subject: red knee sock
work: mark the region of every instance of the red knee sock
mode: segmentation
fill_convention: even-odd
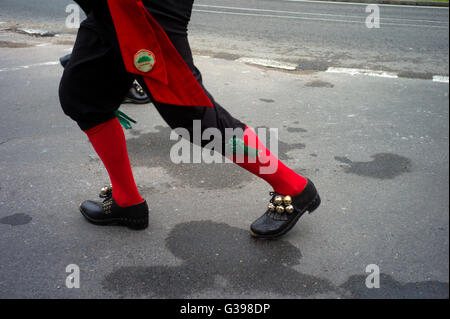
[[[241,167],[263,179],[270,184],[275,192],[285,195],[295,196],[303,191],[307,183],[307,179],[296,173],[285,165],[263,145],[256,134],[247,126],[244,133],[244,142],[246,146],[259,150],[258,156],[252,156],[251,151],[249,151],[249,155],[235,155],[233,161]]]
[[[117,204],[122,207],[127,207],[137,205],[143,201],[137,189],[132,172],[127,150],[125,136],[122,128],[117,118],[115,118],[107,122],[103,123],[85,131],[88,136],[90,141],[103,163],[108,172],[113,188],[113,197]]]

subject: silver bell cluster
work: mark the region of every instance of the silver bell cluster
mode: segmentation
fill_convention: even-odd
[[[268,209],[273,212],[278,212],[276,213],[282,214],[285,212],[289,213],[287,214],[292,214],[294,211],[294,207],[292,204],[292,200],[291,196],[282,196],[278,195],[276,196],[275,196],[272,202],[268,204]]]
[[[102,187],[99,195],[99,197],[104,198],[109,197],[112,193],[112,186],[110,185]]]

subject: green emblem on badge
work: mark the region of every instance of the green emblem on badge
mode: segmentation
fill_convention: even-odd
[[[145,72],[144,73],[148,72],[152,70],[156,62],[156,58],[153,52],[150,51],[145,49],[142,49],[137,52],[134,57],[134,64],[137,69],[141,72]]]

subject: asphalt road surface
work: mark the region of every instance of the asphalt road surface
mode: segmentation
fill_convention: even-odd
[[[348,67],[401,72],[405,77],[424,78],[434,75],[448,75],[449,39],[448,35],[449,21],[449,8],[396,6],[380,5],[380,28],[367,28],[365,22],[370,13],[365,12],[367,5],[361,4],[296,1],[260,0],[229,0],[225,2],[220,0],[196,0],[190,30],[192,44],[198,54],[213,52],[218,55],[231,58],[242,55],[288,61],[298,64],[301,69],[325,70],[329,67]],[[64,8],[73,2],[66,0],[42,0],[38,1],[12,0],[0,0],[0,21],[12,20],[28,23],[37,22],[59,32],[68,32],[63,27],[67,14]]]
[[[313,215],[303,217],[296,228],[279,241],[260,241],[250,238],[247,227],[262,214],[269,198],[269,186],[232,164],[173,164],[168,156],[171,148],[170,130],[151,105],[124,105],[121,109],[139,121],[133,130],[125,132],[138,187],[151,206],[150,228],[137,233],[120,227],[96,227],[85,222],[77,210],[81,200],[93,199],[109,178],[82,131],[60,111],[57,90],[62,71],[56,60],[71,50],[75,30],[64,29],[65,1],[0,1],[0,60],[0,297],[116,298],[120,297],[169,298],[448,298],[449,222],[449,192],[448,9],[381,6],[381,29],[365,28],[366,6],[292,1],[197,1],[190,33],[197,64],[204,74],[206,85],[223,107],[251,126],[279,129],[279,157],[294,169],[315,181],[324,203]],[[270,59],[297,65],[295,72],[243,63],[242,57]],[[367,266],[375,264],[381,269],[380,288],[366,288]],[[67,266],[73,264],[80,268],[80,289],[66,288]],[[58,34],[52,37],[34,37],[18,32],[21,27],[45,29]],[[390,71],[398,75],[369,73],[330,72],[330,67]],[[435,75],[448,76],[437,81]]]

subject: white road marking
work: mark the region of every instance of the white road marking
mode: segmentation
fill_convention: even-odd
[[[436,75],[434,76],[433,77],[433,81],[436,82],[445,83],[449,83],[449,77],[447,76],[442,76]]]
[[[303,20],[324,21],[338,22],[357,23],[366,23],[363,21],[352,21],[346,20],[328,19],[312,18],[293,16],[276,15],[268,14],[245,13],[220,11],[210,10],[195,9],[192,11],[197,12],[208,13],[223,14],[234,15],[247,16],[266,17],[277,18],[294,19]]]
[[[337,22],[350,23],[365,24],[365,21],[356,21],[333,19],[313,18],[294,16],[287,16],[279,15],[263,14],[247,13],[231,12],[223,11],[207,10],[195,9],[192,11],[197,12],[205,13],[222,14],[233,15],[248,16],[265,17],[285,19],[308,20],[316,21]],[[448,29],[448,26],[440,26],[421,24],[422,25],[410,24],[392,23],[382,22],[381,25],[386,25],[403,26],[410,27],[435,28]]]
[[[397,73],[382,71],[371,70],[352,68],[345,68],[331,67],[326,70],[327,73],[337,73],[353,75],[362,75],[378,77],[391,78],[398,78],[398,74]]]
[[[303,12],[289,11],[277,10],[273,10],[257,8],[236,7],[224,6],[209,5],[201,4],[194,4],[194,7],[204,7],[220,9],[238,10],[247,11],[267,12],[288,14],[293,15],[301,15],[324,16],[336,17],[351,18],[356,18],[365,20],[367,15],[355,16],[347,15],[331,14],[323,13]],[[444,24],[448,25],[448,21],[427,20],[417,19],[395,18],[388,17],[388,18],[384,17],[380,17],[381,20],[396,20],[405,21],[424,22]]]
[[[355,76],[355,75],[376,77],[396,79],[399,78],[398,73],[385,71],[354,68],[330,67],[324,72],[328,73],[345,74]],[[292,63],[282,62],[273,60],[256,58],[242,57],[235,61],[239,62],[261,66],[291,71],[298,70],[297,65]],[[449,76],[440,76],[436,75],[432,77],[432,82],[449,83]],[[244,71],[243,73],[248,73]]]
[[[291,71],[296,70],[297,67],[296,64],[281,62],[273,60],[254,58],[246,58],[244,57],[237,60],[239,62],[268,67],[280,69],[289,70]]]
[[[303,0],[283,0],[281,1],[292,2],[311,3],[318,4],[325,3],[323,4],[342,5],[350,5],[363,6],[367,6],[368,4],[369,3],[364,3],[344,2],[339,2],[323,1]],[[387,4],[376,4],[379,6],[397,7],[406,8],[404,7],[411,8],[417,8],[436,9],[450,9],[447,7],[425,6],[404,5]]]
[[[49,62],[38,63],[34,64],[21,66],[0,69],[0,72],[5,72],[22,70],[31,68],[35,67],[46,66],[50,66],[57,65],[60,63],[57,61],[51,61]]]
[[[37,29],[25,28],[18,28],[17,30],[25,33],[31,35],[45,36],[49,36],[50,34],[50,32],[46,30]]]

